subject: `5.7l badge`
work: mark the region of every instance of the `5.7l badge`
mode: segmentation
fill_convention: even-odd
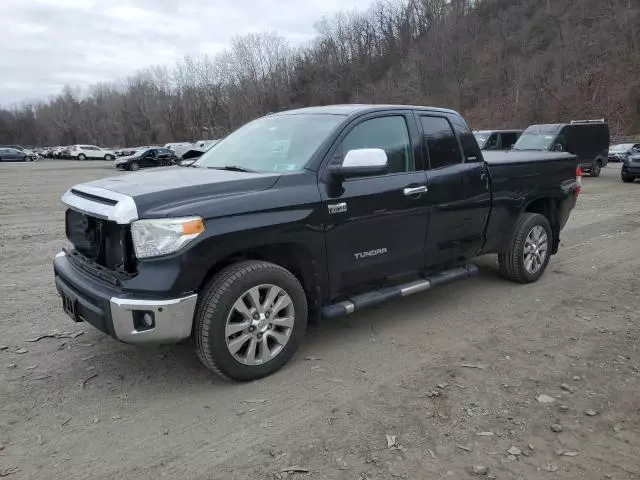
[[[329,214],[332,214],[343,213],[347,212],[347,206],[346,202],[340,202],[342,203],[334,204],[329,204],[328,207]]]

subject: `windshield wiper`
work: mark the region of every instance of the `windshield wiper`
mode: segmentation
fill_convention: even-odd
[[[222,170],[241,172],[250,173],[255,173],[255,171],[240,166],[232,165],[225,165],[227,166],[215,167],[206,167],[208,168]]]

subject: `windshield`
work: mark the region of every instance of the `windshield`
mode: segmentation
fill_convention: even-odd
[[[240,128],[211,147],[194,165],[198,167],[217,168],[232,166],[254,171],[269,172],[285,172],[298,171],[304,168],[320,145],[334,128],[344,120],[344,116],[323,114],[295,114],[293,115],[275,115],[260,118]]]
[[[477,141],[478,145],[482,148],[484,145],[489,135],[488,134],[484,134],[476,133],[474,135]]]
[[[530,134],[524,133],[518,140],[513,147],[514,150],[550,150],[557,135],[539,134]]]
[[[631,150],[634,145],[635,144],[618,144],[620,145],[615,145],[610,147],[609,151],[612,152],[625,152],[629,150]]]

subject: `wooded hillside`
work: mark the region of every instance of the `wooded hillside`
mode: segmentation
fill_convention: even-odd
[[[254,34],[235,39],[229,51],[211,58],[188,58],[174,66],[165,66],[143,71],[117,85],[100,84],[83,93],[68,87],[55,99],[0,112],[0,143],[16,143],[26,145],[60,145],[87,143],[109,146],[128,146],[219,137],[243,123],[265,113],[302,106],[341,103],[402,103],[443,106],[459,110],[475,128],[522,127],[535,123],[606,117],[615,136],[640,131],[640,1],[632,0],[477,0],[473,8],[458,0],[451,7],[446,0],[394,0],[376,3],[364,14],[342,13],[316,24],[317,36],[310,45],[295,48],[275,33]]]

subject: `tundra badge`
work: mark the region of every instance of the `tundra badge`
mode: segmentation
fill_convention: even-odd
[[[368,251],[360,252],[354,254],[356,260],[357,259],[358,260],[370,257],[387,254],[388,252],[387,248],[381,248],[372,250]]]

